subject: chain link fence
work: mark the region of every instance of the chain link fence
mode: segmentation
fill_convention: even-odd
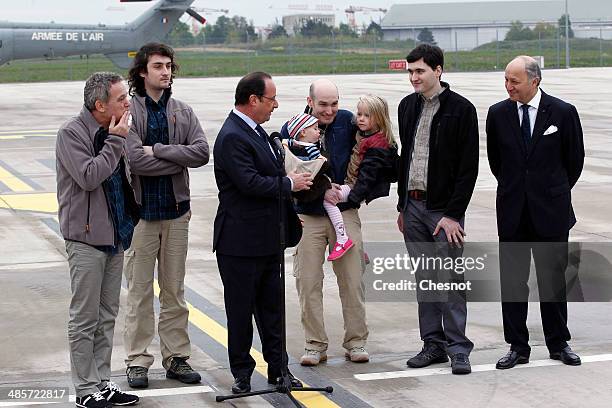
[[[220,43],[220,39],[201,37],[201,43],[184,46],[176,46],[181,77],[241,76],[250,71],[263,70],[275,75],[367,73],[380,73],[389,72],[389,60],[402,60],[415,45],[413,40],[383,41],[375,36],[351,37],[333,35],[323,38],[285,37],[267,40],[249,39],[242,43]],[[457,47],[445,47],[445,72],[469,71],[486,71],[503,70],[506,64],[515,56],[521,54],[543,57],[544,68],[565,68],[565,38],[557,31],[556,37],[524,41],[496,41],[480,45],[472,50],[462,50]],[[37,60],[15,61],[0,67],[0,83],[11,82],[61,81],[84,80],[92,71],[111,70],[125,74],[126,70],[119,69],[102,55],[79,56],[50,60]],[[593,28],[591,38],[571,38],[570,43],[570,67],[585,67],[612,66],[612,39],[612,27]]]

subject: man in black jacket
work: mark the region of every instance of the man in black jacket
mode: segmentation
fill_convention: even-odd
[[[401,101],[398,110],[399,128],[402,147],[399,169],[398,196],[398,226],[404,237],[410,257],[429,256],[439,257],[460,256],[465,234],[463,227],[465,211],[472,195],[478,171],[479,141],[477,117],[475,108],[469,101],[451,90],[448,84],[440,81],[444,60],[442,51],[439,47],[421,44],[410,52],[407,58],[410,79],[415,91]],[[432,294],[421,291],[418,284],[419,320],[420,332],[424,345],[421,352],[407,361],[408,367],[419,368],[448,361],[450,355],[453,374],[466,374],[472,372],[468,357],[474,345],[465,335],[467,312],[464,294],[456,292]],[[440,279],[440,271],[422,269],[416,272],[417,281]],[[461,276],[451,271],[449,279],[460,280]]]

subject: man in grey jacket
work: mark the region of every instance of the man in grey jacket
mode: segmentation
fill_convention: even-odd
[[[114,73],[100,72],[92,75],[86,82],[84,92],[84,106],[80,113],[66,122],[58,131],[56,146],[58,214],[61,232],[64,236],[70,271],[72,296],[69,311],[68,333],[72,376],[75,389],[77,407],[105,408],[114,405],[135,405],[140,398],[124,393],[110,381],[110,368],[115,320],[118,312],[123,262],[123,250],[130,246],[134,226],[138,221],[138,211],[130,185],[125,153],[125,141],[128,134],[129,99],[122,77]]]
[[[185,266],[188,246],[188,225],[191,218],[188,169],[205,165],[209,158],[209,147],[198,119],[189,106],[171,97],[171,84],[178,67],[175,62],[173,49],[163,44],[149,42],[138,51],[129,74],[130,93],[133,97],[131,109],[133,120],[127,141],[128,153],[132,172],[136,175],[132,181],[141,219],[135,230],[131,248],[127,251],[125,272],[128,288],[128,306],[124,336],[128,382],[131,387],[144,388],[148,386],[148,370],[155,358],[148,350],[155,332],[154,295],[154,270],[157,258],[160,308],[158,330],[163,366],[166,370],[166,377],[186,383],[198,383],[201,378],[187,362],[191,352],[188,331],[188,310],[184,297]]]

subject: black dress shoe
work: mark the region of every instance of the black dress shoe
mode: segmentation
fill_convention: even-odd
[[[497,362],[496,367],[498,369],[508,369],[513,367],[517,364],[525,364],[529,362],[529,355],[522,354],[511,349],[508,353]]]
[[[294,388],[298,388],[303,387],[303,386],[302,382],[295,377],[291,372],[287,372],[291,383],[291,387]],[[279,381],[280,381],[281,377],[271,376],[269,374],[268,379],[268,384],[274,385],[278,385]]]
[[[554,352],[550,352],[550,358],[554,360],[561,360],[564,364],[574,366],[581,365],[581,359],[577,354],[573,352],[569,345],[560,351]]]
[[[238,377],[240,378],[236,378],[233,384],[231,389],[233,394],[238,394],[245,393],[251,391],[250,378],[251,377]]]
[[[434,344],[430,343],[426,343],[418,354],[407,361],[407,365],[412,368],[421,368],[426,367],[432,364],[439,363],[444,363],[448,361],[448,357],[446,351],[440,347]]]

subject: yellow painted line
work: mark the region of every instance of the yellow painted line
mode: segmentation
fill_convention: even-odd
[[[34,189],[30,186],[15,176],[7,170],[0,166],[0,181],[13,191],[17,192],[21,192],[34,191]]]
[[[52,213],[56,214],[58,210],[58,206],[56,193],[34,193],[32,194],[4,194],[0,195],[0,208],[6,208],[16,210],[33,211],[37,212]]]
[[[0,131],[0,140],[16,140],[23,139],[27,137],[55,137],[57,134],[57,129],[40,129],[38,130],[24,130],[4,131]]]
[[[27,137],[54,137],[57,135],[53,134],[31,134],[29,135],[0,135],[0,140],[19,140],[24,139]]]
[[[189,310],[189,321],[218,343],[226,348],[228,347],[227,336],[227,329],[204,313],[187,302],[187,306]],[[307,407],[320,408],[341,408],[321,393],[311,392],[302,392],[296,391],[291,393],[295,398]],[[264,359],[262,353],[251,347],[250,354],[256,362],[255,370],[267,378],[267,364]],[[154,280],[154,293],[159,298],[160,289],[157,280]],[[304,383],[305,387],[309,385]]]
[[[4,131],[0,131],[0,135],[11,134],[20,134],[41,133],[50,133],[52,132],[57,133],[57,129],[41,129],[37,130],[24,130]]]

